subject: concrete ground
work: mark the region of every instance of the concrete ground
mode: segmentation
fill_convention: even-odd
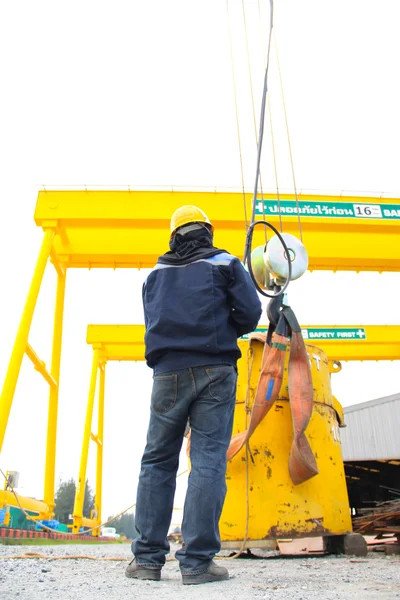
[[[400,557],[370,552],[364,560],[359,558],[309,555],[305,557],[279,557],[271,551],[264,559],[226,559],[221,563],[228,568],[231,576],[229,581],[198,586],[182,586],[179,568],[176,560],[169,560],[163,570],[161,582],[135,581],[124,577],[124,569],[130,558],[130,548],[128,544],[72,545],[58,546],[10,546],[0,545],[0,600],[73,600],[115,600],[135,598],[142,600],[150,598],[163,600],[170,599],[245,600],[249,599],[276,600],[363,600],[371,598],[378,600],[392,600],[400,597]],[[10,558],[28,552],[40,553],[50,557],[32,559]],[[80,555],[101,559],[114,558],[118,560],[91,560],[87,558],[75,558],[64,560],[54,560],[50,558]],[[253,554],[261,554],[256,549]]]

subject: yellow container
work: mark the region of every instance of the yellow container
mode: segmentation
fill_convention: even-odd
[[[306,482],[296,486],[291,481],[288,468],[289,455],[293,439],[292,417],[288,394],[288,354],[286,358],[285,371],[280,396],[273,407],[251,437],[247,457],[245,446],[227,465],[227,494],[220,522],[221,541],[227,546],[247,540],[246,547],[268,546],[267,540],[343,534],[351,532],[351,518],[338,427],[343,424],[343,414],[341,406],[332,395],[328,360],[324,352],[314,346],[306,344],[310,360],[314,390],[314,403],[312,417],[306,430],[306,434],[317,461],[319,474]],[[239,374],[233,433],[243,432],[247,427],[259,377],[263,347],[261,341],[240,341],[242,356],[238,364]]]

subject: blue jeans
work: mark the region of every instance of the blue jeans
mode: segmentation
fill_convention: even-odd
[[[171,522],[179,457],[188,417],[191,429],[191,447],[190,452],[191,468],[184,508],[182,531],[184,546],[176,554],[182,573],[197,573],[206,570],[215,554],[220,551],[219,521],[226,493],[226,454],[231,436],[236,393],[237,371],[235,367],[227,365],[211,365],[178,370],[154,377],[151,401],[151,411],[146,448],[142,459],[137,496],[135,520],[139,537],[132,542],[132,549],[137,563],[150,566],[162,566],[170,549],[167,534]]]

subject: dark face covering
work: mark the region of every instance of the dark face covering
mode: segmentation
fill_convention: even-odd
[[[169,264],[186,264],[202,258],[206,258],[226,251],[218,249],[213,246],[213,234],[207,226],[202,226],[202,228],[191,231],[183,235],[179,234],[179,229],[171,238],[169,243],[170,251],[161,257],[158,262]]]
[[[209,248],[213,247],[213,237],[211,231],[205,227],[189,232],[184,235],[180,235],[179,231],[172,236],[169,243],[170,251],[176,254],[180,258],[184,258],[191,254],[195,250],[199,248]]]

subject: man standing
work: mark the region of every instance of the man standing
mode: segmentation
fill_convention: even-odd
[[[176,554],[181,569],[183,584],[197,584],[228,579],[228,569],[216,565],[212,559],[220,551],[219,521],[226,493],[226,454],[232,431],[237,375],[236,363],[240,355],[237,338],[255,329],[261,314],[261,304],[253,284],[239,260],[226,252],[213,246],[213,226],[203,211],[194,206],[184,206],[175,211],[171,219],[170,251],[160,258],[143,286],[143,299],[146,329],[145,340],[147,364],[154,370],[150,420],[145,451],[142,460],[137,496],[136,526],[140,536],[131,543],[134,558],[125,571],[130,578],[159,580],[169,546],[167,535],[171,521],[179,457],[188,418],[191,426],[191,470],[185,502],[182,529],[184,545]]]

